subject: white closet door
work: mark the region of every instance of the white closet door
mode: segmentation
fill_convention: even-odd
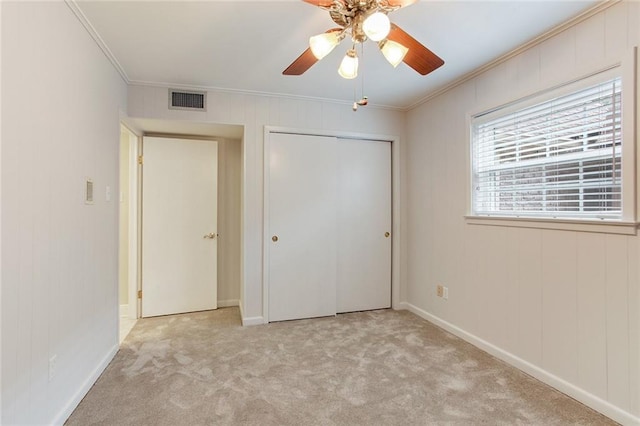
[[[272,133],[269,140],[268,161],[268,225],[269,321],[274,321],[332,315],[336,314],[336,248],[337,186],[338,182],[337,163],[337,143],[336,138]]]
[[[391,307],[391,196],[392,192],[391,179],[391,142],[339,139],[338,143],[339,173],[340,188],[339,192],[337,246],[337,312],[347,312]]]

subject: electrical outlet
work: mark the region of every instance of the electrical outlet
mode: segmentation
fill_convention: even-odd
[[[437,296],[439,297],[443,297],[444,291],[444,287],[441,285],[437,285]]]
[[[49,362],[49,381],[50,381],[54,378],[56,373],[57,355],[54,355],[50,357]]]
[[[445,299],[448,299],[448,287],[443,287],[443,293],[442,297]]]

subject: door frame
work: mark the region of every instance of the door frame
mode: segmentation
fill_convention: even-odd
[[[270,236],[268,232],[269,218],[269,165],[270,139],[272,133],[278,133],[334,137],[342,139],[353,139],[379,141],[391,143],[392,215],[391,279],[391,307],[395,310],[400,309],[400,263],[401,241],[400,223],[401,211],[400,162],[400,138],[396,136],[355,132],[315,130],[277,126],[264,126],[263,172],[263,270],[262,281],[263,323],[269,323],[269,288]]]
[[[138,156],[141,149],[141,136],[122,120],[120,125],[127,131],[129,138],[127,146],[129,151],[129,162],[126,166],[129,168],[129,179],[127,192],[129,209],[127,216],[129,232],[128,233],[128,271],[127,275],[128,287],[128,310],[127,314],[130,319],[137,319],[140,317],[140,311],[139,300],[137,296],[140,285],[140,273],[139,262],[140,250],[139,239],[140,223],[139,210],[140,212],[139,183],[141,182],[139,174],[140,170],[138,163]],[[125,166],[120,163],[120,167]],[[123,184],[119,181],[119,185]]]
[[[130,141],[130,155],[129,159],[130,163],[129,184],[129,269],[129,312],[130,318],[139,319],[141,311],[140,300],[138,297],[138,292],[141,287],[141,274],[140,263],[141,249],[140,245],[141,229],[140,225],[141,221],[140,189],[141,182],[140,175],[141,169],[137,159],[141,151],[142,137],[131,132]]]

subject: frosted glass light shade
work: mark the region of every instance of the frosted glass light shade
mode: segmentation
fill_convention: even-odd
[[[323,58],[331,52],[339,43],[339,32],[333,31],[334,32],[325,33],[317,35],[310,37],[309,41],[309,45],[312,52],[315,57],[319,60]]]
[[[357,77],[358,65],[358,60],[355,49],[350,49],[347,53],[343,59],[339,68],[338,72],[340,76],[346,79],[352,79]]]
[[[366,18],[363,23],[363,30],[367,37],[372,40],[376,42],[380,41],[386,38],[390,31],[391,26],[390,21],[387,15],[381,12],[376,12]]]
[[[401,44],[394,41],[388,40],[384,40],[379,43],[380,49],[384,56],[387,60],[394,68],[402,62],[407,53],[409,49]]]

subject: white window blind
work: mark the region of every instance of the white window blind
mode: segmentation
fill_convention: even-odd
[[[622,215],[622,181],[621,78],[615,78],[547,101],[503,114],[493,112],[489,120],[478,117],[472,121],[473,215],[558,218],[620,219]]]

